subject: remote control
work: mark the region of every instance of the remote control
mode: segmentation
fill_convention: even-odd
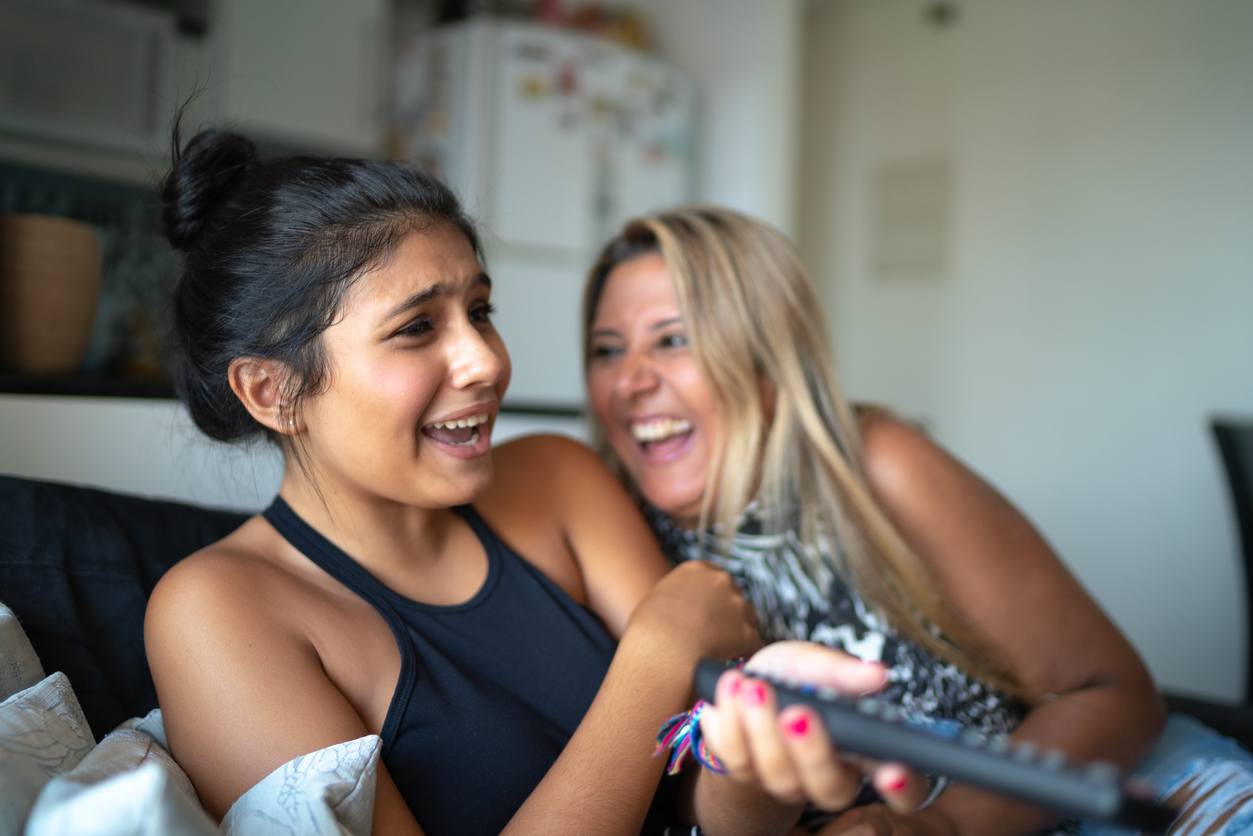
[[[1124,785],[1117,768],[1107,762],[1067,763],[1061,751],[1042,751],[1029,742],[1013,742],[1003,736],[986,736],[972,729],[954,735],[909,721],[897,706],[873,698],[845,696],[834,691],[745,672],[773,687],[779,709],[796,704],[807,705],[821,717],[833,742],[842,751],[884,761],[900,762],[925,772],[942,775],[1050,809],[1069,817],[1110,822],[1153,833],[1166,833],[1177,813]],[[698,697],[712,702],[718,678],[728,667],[727,663],[705,658],[697,666],[694,683]]]

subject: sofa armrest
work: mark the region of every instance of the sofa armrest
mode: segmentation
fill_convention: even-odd
[[[0,599],[16,613],[46,672],[63,671],[69,678],[97,740],[124,719],[142,715],[157,705],[143,644],[143,618],[148,596],[163,573],[178,560],[235,530],[246,518],[245,514],[70,485],[0,475]]]
[[[1169,711],[1189,715],[1222,734],[1234,739],[1253,752],[1253,706],[1222,702],[1200,697],[1185,695],[1175,692],[1167,692],[1163,694]]]

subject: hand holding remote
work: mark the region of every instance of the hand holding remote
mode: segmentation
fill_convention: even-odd
[[[1039,752],[1030,743],[1014,743],[1003,737],[987,738],[970,730],[954,737],[908,722],[895,707],[866,696],[849,696],[856,686],[855,672],[842,673],[855,679],[837,690],[800,683],[799,679],[773,677],[757,669],[751,677],[770,683],[769,693],[763,688],[759,706],[772,699],[779,708],[784,731],[788,708],[802,706],[820,716],[829,736],[843,755],[854,754],[885,761],[898,762],[1030,802],[1071,817],[1114,822],[1150,832],[1165,832],[1173,820],[1175,812],[1127,791],[1112,764],[1069,764],[1060,752]],[[762,685],[737,673],[719,679],[726,670],[726,664],[704,659],[696,670],[696,690],[699,697],[724,704],[727,699],[744,701],[740,695],[730,695],[731,683],[738,680],[740,692],[752,695]],[[752,767],[767,790],[777,795],[763,771],[787,774],[776,768],[778,760],[789,758],[789,743],[761,745],[762,737],[753,751]],[[703,727],[709,747],[721,758],[721,746],[731,746],[732,758],[740,757],[734,733],[714,709],[714,723]],[[831,766],[829,752],[825,762],[811,761],[799,771],[824,770],[836,776],[829,785],[846,791],[849,783],[848,767]],[[893,809],[908,809],[907,804],[893,804],[891,792],[883,795]],[[820,647],[812,652],[839,661]],[[815,802],[808,783],[803,783],[806,796]],[[880,787],[879,772],[887,766],[875,770],[876,788]],[[778,650],[785,655],[798,652],[796,648]],[[874,685],[867,673],[866,684]]]
[[[887,681],[883,665],[863,662],[846,654],[808,642],[793,641],[770,644],[751,658],[752,677],[732,671],[719,683],[716,698],[703,710],[701,726],[705,740],[734,778],[759,784],[780,801],[808,800],[823,809],[840,810],[852,804],[867,776],[891,810],[903,814],[916,810],[931,790],[930,781],[899,763],[876,764],[833,757],[832,746],[815,712],[802,706],[783,707],[777,704],[773,689],[764,685],[762,681],[785,680],[811,682],[846,694],[860,695],[879,691]]]

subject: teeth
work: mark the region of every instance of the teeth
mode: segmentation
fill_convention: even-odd
[[[428,426],[436,428],[452,429],[467,428],[472,428],[487,422],[489,416],[486,414],[481,414],[460,419],[443,422],[434,423]]]
[[[631,425],[630,429],[635,439],[642,442],[653,442],[663,440],[690,431],[692,427],[689,421],[681,419],[661,418],[645,422],[635,423]]]

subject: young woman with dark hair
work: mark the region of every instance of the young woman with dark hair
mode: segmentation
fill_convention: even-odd
[[[241,136],[209,130],[180,143],[163,191],[168,240],[186,256],[174,303],[175,382],[197,427],[222,442],[264,438],[278,444],[286,465],[276,500],[233,534],[178,563],[162,578],[148,605],[144,635],[171,748],[209,811],[220,817],[246,789],[292,757],[375,732],[383,745],[374,812],[374,833],[637,832],[655,822],[648,814],[662,767],[651,742],[661,721],[689,701],[691,668],[700,655],[741,655],[759,644],[749,609],[724,572],[696,564],[671,573],[626,493],[594,454],[571,441],[539,436],[491,448],[491,432],[510,374],[509,356],[492,324],[491,287],[472,224],[445,186],[399,163],[303,158],[263,161]]]

